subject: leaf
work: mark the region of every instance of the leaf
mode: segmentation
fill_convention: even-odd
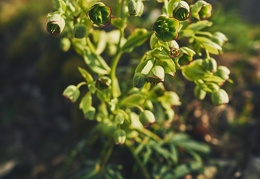
[[[202,66],[202,60],[196,60],[192,62],[188,65],[183,66],[182,69],[182,73],[183,75],[187,80],[194,81],[201,79],[205,76],[206,71],[205,70]]]
[[[210,151],[210,149],[208,145],[194,141],[190,139],[188,140],[186,140],[178,142],[178,144],[177,145],[182,147],[188,150],[191,150],[203,153],[209,153]]]
[[[86,63],[90,67],[92,71],[98,74],[103,75],[108,74],[110,70],[110,68],[106,63],[102,57],[90,52],[90,51],[87,50],[84,55],[83,57]]]
[[[85,114],[91,109],[92,105],[92,98],[91,93],[87,93],[82,99],[79,105],[79,107],[83,112]]]
[[[187,25],[187,29],[190,29],[196,32],[200,30],[206,28],[204,27],[208,27],[212,25],[213,23],[207,20],[202,20],[204,21],[199,21],[195,23],[193,23],[188,26]]]
[[[142,68],[141,73],[146,75],[147,74],[149,73],[153,66],[153,64],[152,60],[149,60],[144,64],[141,65],[146,65]]]
[[[175,164],[179,163],[178,162],[178,151],[174,145],[170,145],[170,150],[172,155],[171,156],[172,159]]]
[[[222,50],[221,46],[219,46],[219,45],[208,38],[204,37],[197,37],[196,35],[195,40],[204,48],[206,48],[204,49],[210,53],[215,54],[216,54],[216,55],[220,53],[218,52]]]
[[[174,175],[173,174],[173,179],[176,179],[181,177],[184,176],[184,175],[200,169],[202,166],[203,165],[199,162],[191,162],[191,163],[179,165],[179,166],[175,168],[173,173]]]
[[[147,30],[143,28],[141,29],[142,28],[137,28],[127,39],[126,43],[123,45],[122,50],[122,51],[127,52],[131,52],[134,48],[143,44],[147,39],[150,34]]]
[[[93,79],[90,73],[88,72],[84,69],[80,67],[78,67],[78,69],[80,72],[83,78],[89,83],[93,81]]]
[[[66,3],[62,0],[58,0],[59,2],[59,8],[64,12],[65,12],[67,8]]]
[[[148,161],[152,153],[152,152],[151,148],[146,146],[146,151],[144,155],[143,163],[146,164]]]
[[[146,99],[146,96],[142,94],[138,93],[136,94],[132,94],[122,99],[120,103],[121,106],[134,107],[138,106],[136,107],[138,107],[143,105]]]

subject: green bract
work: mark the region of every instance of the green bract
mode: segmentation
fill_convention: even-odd
[[[63,30],[65,26],[65,21],[63,17],[59,14],[53,14],[48,20],[46,26],[48,32],[53,35],[57,35],[61,33]]]
[[[190,8],[187,2],[183,1],[179,1],[179,2],[174,3],[173,8],[174,6],[173,10],[172,15],[173,13],[173,17],[174,17],[179,20],[181,20],[179,21],[185,20],[189,17],[190,13]]]
[[[104,26],[109,24],[111,20],[111,11],[110,7],[106,6],[104,3],[98,2],[100,3],[96,3],[91,9],[88,13],[89,18],[95,25],[100,26]]]
[[[177,19],[168,17],[164,15],[159,16],[153,25],[153,31],[154,31],[156,36],[159,40],[167,42],[172,40],[177,39],[178,35],[179,27],[179,21]]]

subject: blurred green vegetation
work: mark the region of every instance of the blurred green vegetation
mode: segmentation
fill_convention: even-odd
[[[79,82],[81,77],[77,70],[78,65],[84,67],[83,61],[71,51],[65,53],[58,49],[60,37],[49,36],[45,30],[46,16],[52,9],[52,1],[14,0],[0,1],[0,77],[1,81],[0,96],[0,178],[64,178],[64,170],[69,174],[79,170],[82,163],[88,167],[86,152],[93,154],[93,160],[98,154],[98,148],[102,142],[95,144],[92,148],[88,148],[92,141],[85,141],[89,136],[88,130],[92,124],[86,122],[78,111],[77,107],[73,107],[64,100],[61,95],[65,86]],[[233,84],[226,84],[231,100],[229,105],[224,108],[209,105],[209,100],[202,102],[193,99],[193,86],[176,82],[175,88],[181,90],[180,94],[184,105],[176,109],[176,118],[173,124],[176,131],[189,133],[194,139],[206,142],[212,146],[213,152],[208,168],[212,170],[212,164],[216,164],[218,167],[217,178],[236,178],[237,171],[243,173],[249,155],[260,156],[259,136],[260,100],[260,26],[243,20],[239,14],[239,3],[230,0],[222,3],[213,1],[216,8],[213,18],[214,26],[211,31],[221,31],[228,37],[229,41],[225,46],[224,54],[218,57],[219,63],[227,65],[232,71]],[[116,161],[130,154],[121,148],[117,148]],[[148,21],[149,17],[144,14],[145,23],[137,22],[140,26],[147,26],[152,23]],[[131,166],[134,162],[129,160],[127,165]],[[131,33],[131,26],[127,30]],[[157,14],[155,8],[153,14]],[[151,2],[153,7],[155,2]]]

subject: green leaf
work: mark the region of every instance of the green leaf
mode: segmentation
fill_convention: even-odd
[[[196,60],[192,62],[188,65],[183,66],[182,69],[182,73],[183,75],[187,80],[194,81],[201,79],[205,76],[206,71],[202,66],[202,62],[204,61],[200,60]]]
[[[102,57],[93,53],[92,53],[88,50],[86,50],[84,55],[83,57],[87,65],[89,65],[89,66],[93,72],[94,72],[101,75],[105,75],[109,73],[110,69],[110,68],[106,63]]]
[[[173,173],[174,175],[173,174],[173,179],[175,179],[183,177],[183,176],[192,172],[198,170],[202,167],[202,164],[199,162],[191,162],[191,163],[179,165],[179,166],[175,168]]]
[[[213,23],[207,20],[202,20],[204,21],[199,21],[195,23],[193,23],[188,26],[187,25],[187,29],[188,29],[192,30],[196,32],[201,30],[212,25]]]
[[[149,59],[141,71],[141,73],[146,75],[147,74],[149,73],[153,66],[153,62],[150,60]]]
[[[187,150],[191,150],[207,154],[208,153],[210,152],[210,147],[208,145],[194,141],[190,139],[189,140],[179,141],[176,145],[180,146],[186,149]]]
[[[58,0],[59,2],[59,8],[64,12],[65,12],[67,8],[66,3],[62,0]]]
[[[219,45],[208,38],[204,37],[197,37],[196,35],[195,39],[204,49],[210,53],[218,55],[217,54],[222,50],[221,46],[219,46]]]
[[[83,112],[85,114],[91,109],[92,105],[92,98],[91,93],[88,92],[82,99],[79,105],[79,107]]]
[[[175,75],[176,69],[175,62],[174,64],[173,60],[169,59],[162,59],[159,63],[160,65],[164,67],[164,69],[165,73],[170,75],[173,76]]]
[[[121,106],[134,107],[138,107],[143,105],[146,99],[146,96],[142,94],[138,94],[140,93],[136,94],[132,94],[122,99],[120,103]]]
[[[78,69],[80,72],[83,78],[89,83],[93,81],[93,79],[90,73],[88,72],[84,69],[80,67],[78,67]]]
[[[143,44],[147,39],[150,34],[146,29],[142,28],[137,28],[127,39],[126,43],[123,45],[122,50],[122,51],[127,52],[131,52],[134,48]]]

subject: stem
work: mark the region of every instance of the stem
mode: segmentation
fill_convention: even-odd
[[[162,140],[159,136],[150,131],[145,128],[143,128],[139,130],[138,128],[139,132],[141,132],[149,137],[153,139],[157,142],[161,142]]]
[[[82,82],[80,83],[75,87],[79,89],[81,86],[86,85],[88,84],[86,82]]]
[[[115,98],[121,95],[120,88],[118,82],[117,76],[116,75],[116,71],[118,63],[122,54],[121,47],[120,48],[121,39],[123,35],[123,30],[120,30],[120,34],[119,41],[117,45],[117,51],[113,59],[112,58],[111,67],[111,73],[110,73],[112,89],[112,97]]]

